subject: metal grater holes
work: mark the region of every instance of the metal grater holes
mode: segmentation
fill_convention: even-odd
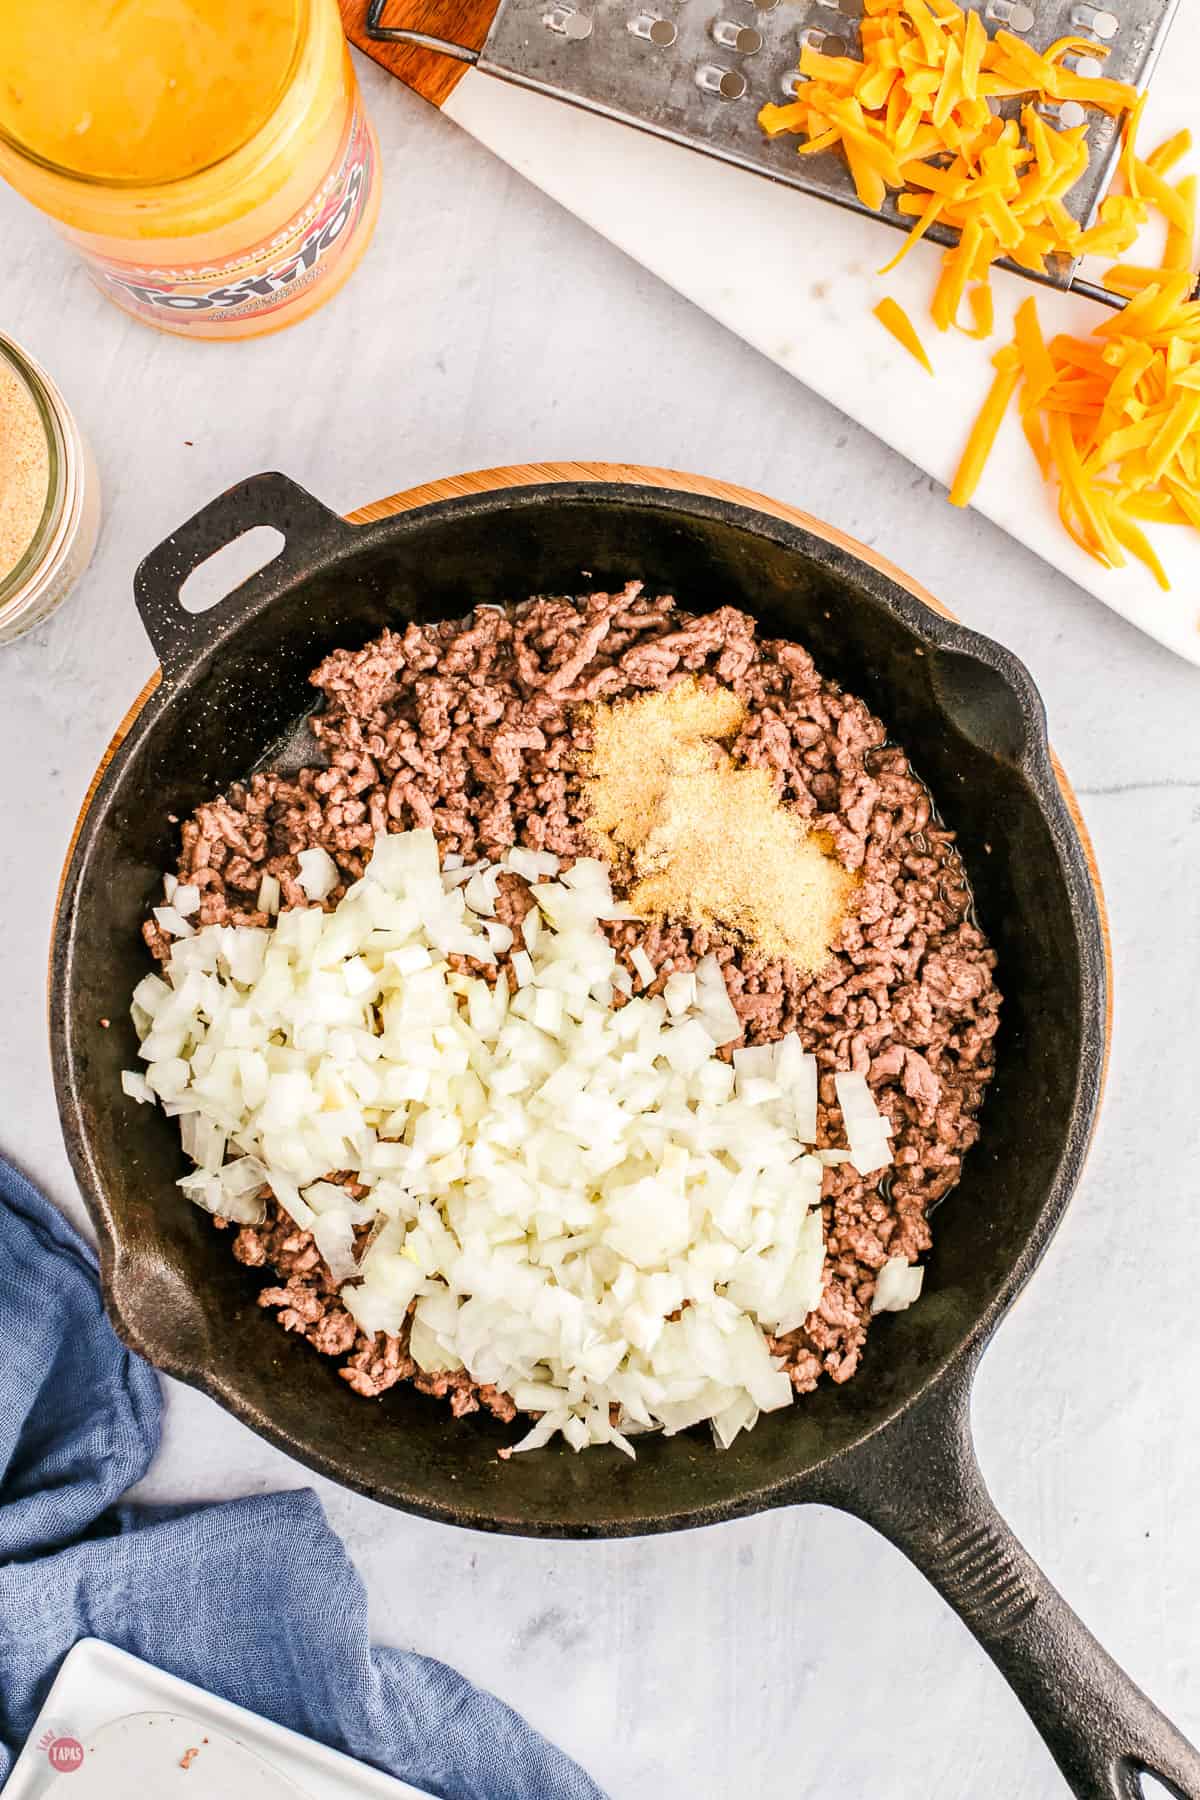
[[[542,22],[545,26],[571,40],[582,41],[590,37],[592,30],[592,21],[590,17],[569,6],[554,6],[543,15]]]
[[[695,82],[698,87],[727,101],[743,98],[747,90],[746,78],[736,71],[722,69],[714,65],[703,65],[696,71]]]
[[[717,20],[712,24],[711,35],[716,43],[741,55],[752,55],[761,49],[763,42],[762,34],[754,27],[741,26],[730,20]]]
[[[1118,32],[1120,22],[1116,15],[1108,10],[1085,3],[1074,7],[1071,14],[1071,21],[1073,25],[1106,43],[1112,40]]]
[[[1028,33],[1036,22],[1034,10],[1023,0],[988,0],[985,17],[1017,33]]]
[[[1070,100],[1060,103],[1047,102],[1038,104],[1036,111],[1057,128],[1069,130],[1087,122],[1088,115],[1085,109],[1076,101]]]
[[[642,13],[629,21],[627,28],[631,34],[650,43],[659,48],[667,48],[675,43],[678,35],[676,26],[670,21],[652,13]]]

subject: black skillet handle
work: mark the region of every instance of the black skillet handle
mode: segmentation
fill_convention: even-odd
[[[280,473],[266,473],[247,478],[210,502],[157,547],[141,562],[134,579],[135,603],[166,676],[171,675],[216,641],[234,619],[245,614],[275,587],[317,568],[339,544],[343,544],[353,528],[299,485]],[[258,526],[274,527],[286,540],[278,555],[214,606],[200,613],[188,612],[180,602],[180,590],[189,575],[216,552]]]
[[[945,1382],[847,1460],[814,1497],[854,1513],[893,1541],[937,1588],[998,1666],[1031,1717],[1079,1800],[1142,1800],[1141,1774],[1155,1775],[1178,1800],[1200,1800],[1200,1755],[1101,1647],[1021,1545],[994,1506],[977,1465],[969,1424],[970,1369]]]

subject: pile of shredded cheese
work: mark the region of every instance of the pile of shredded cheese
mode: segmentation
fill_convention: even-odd
[[[844,153],[861,201],[878,211],[895,190],[899,212],[916,220],[902,249],[880,273],[888,273],[935,223],[956,230],[959,240],[944,254],[930,309],[936,326],[986,339],[995,327],[989,272],[998,257],[1043,274],[1050,258],[1125,254],[1154,214],[1167,225],[1160,267],[1118,262],[1104,281],[1130,304],[1083,336],[1043,337],[1032,297],[1017,310],[1015,339],[994,356],[995,379],[968,442],[949,497],[960,506],[972,499],[1008,405],[1018,393],[1022,427],[1044,478],[1056,485],[1061,522],[1083,550],[1107,566],[1120,568],[1131,554],[1146,564],[1164,589],[1170,584],[1142,524],[1200,525],[1200,301],[1193,299],[1197,178],[1167,179],[1192,143],[1182,130],[1143,159],[1136,149],[1143,100],[1130,85],[1065,68],[1068,56],[1103,57],[1107,48],[1091,39],[1065,37],[1041,53],[1007,30],[990,38],[978,14],[947,0],[866,0],[861,60],[804,47],[795,100],[761,111],[767,134],[801,133],[801,155],[837,148]],[[1044,116],[1068,101],[1126,119],[1118,187],[1101,202],[1096,222],[1085,229],[1067,208],[1070,193],[1088,167],[1087,124],[1062,128]],[[874,309],[879,322],[932,374],[930,360],[906,312],[889,296]],[[1003,116],[1005,101],[1020,102],[1019,118]],[[958,323],[965,298],[971,323]]]
[[[1017,309],[1014,339],[992,358],[997,375],[970,437],[950,493],[951,502],[965,506],[974,494],[1005,412],[1019,390],[1020,422],[1043,476],[1057,487],[1059,516],[1068,532],[1088,554],[1110,568],[1124,567],[1128,553],[1144,563],[1164,590],[1170,585],[1159,558],[1141,526],[1145,523],[1200,526],[1200,301],[1191,297],[1196,282],[1191,264],[1195,225],[1195,181],[1187,176],[1173,188],[1163,181],[1164,170],[1191,145],[1183,132],[1145,161],[1129,156],[1130,179],[1149,192],[1148,174],[1158,183],[1153,204],[1165,213],[1168,228],[1162,268],[1119,265],[1106,278],[1114,290],[1131,296],[1123,309],[1098,323],[1087,338],[1062,333],[1045,342],[1032,296]],[[1161,189],[1177,203],[1166,212]]]
[[[964,295],[969,293],[974,335],[988,336],[993,326],[989,271],[1003,255],[1032,272],[1045,273],[1048,257],[1093,252],[1119,254],[1133,243],[1142,211],[1135,196],[1111,196],[1102,203],[1098,224],[1084,231],[1066,208],[1065,198],[1089,165],[1086,124],[1058,130],[1041,117],[1037,106],[1072,101],[1115,116],[1137,105],[1134,88],[1102,77],[1084,77],[1062,66],[1066,55],[1105,53],[1091,40],[1063,37],[1042,54],[1006,30],[989,38],[980,17],[949,0],[867,0],[861,29],[862,59],[831,57],[806,45],[799,66],[804,80],[791,104],[764,106],[759,119],[767,134],[803,133],[802,155],[839,147],[845,155],[860,200],[880,211],[890,190],[901,190],[897,209],[917,222],[891,269],[936,221],[959,231],[958,244],[946,253],[932,304],[933,319],[943,331],[956,322]],[[1020,120],[1002,117],[996,102],[1023,99]]]

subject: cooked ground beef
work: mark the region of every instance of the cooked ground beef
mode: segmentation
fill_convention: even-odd
[[[696,618],[630,584],[621,594],[537,599],[511,611],[481,607],[468,620],[389,631],[359,650],[332,652],[310,678],[326,703],[311,723],[329,764],[290,775],[261,773],[199,809],[183,825],[178,877],[202,888],[200,923],[266,923],[255,902],[262,873],[278,875],[286,905],[304,905],[296,853],[320,845],[333,856],[347,884],[360,877],[376,831],[432,827],[443,849],[473,860],[519,843],[567,857],[590,853],[577,757],[590,743],[585,702],[628,696],[693,675],[727,685],[748,703],[748,721],[730,753],[771,771],[779,797],[827,835],[840,861],[860,877],[854,906],[826,967],[814,977],[685,925],[608,927],[622,952],[639,938],[663,981],[711,950],[720,959],[747,1044],[769,1042],[794,1029],[820,1064],[819,1144],[844,1142],[832,1076],[837,1069],[862,1071],[893,1126],[894,1164],[881,1183],[842,1165],[825,1174],[826,1280],[821,1304],[801,1329],[774,1343],[800,1393],[826,1374],[839,1383],[855,1373],[864,1344],[877,1271],[891,1255],[913,1259],[930,1246],[929,1210],[957,1181],[992,1067],[999,1003],[992,951],[971,917],[969,886],[951,834],[936,823],[927,791],[866,705],[821,677],[799,644],[757,639],[754,619],[728,606]],[[357,1393],[375,1396],[403,1378],[448,1399],[456,1416],[484,1405],[503,1419],[514,1415],[509,1398],[458,1375],[422,1376],[399,1339],[366,1339],[343,1308],[314,1243],[270,1202],[266,1225],[237,1232],[233,1252],[247,1265],[272,1269],[282,1285],[265,1287],[258,1300],[325,1354],[345,1358],[341,1372]],[[522,882],[506,877],[499,915],[514,923],[530,904]],[[164,958],[170,946],[152,922],[144,928],[151,951]]]

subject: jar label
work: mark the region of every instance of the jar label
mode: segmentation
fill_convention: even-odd
[[[358,247],[355,242],[368,214],[372,189],[378,178],[376,141],[364,110],[356,104],[333,167],[307,204],[275,234],[231,258],[203,265],[141,265],[98,256],[75,240],[100,288],[123,309],[148,322],[180,331],[191,318],[211,336],[213,326],[228,325],[233,336],[245,321],[280,312],[325,279]]]

